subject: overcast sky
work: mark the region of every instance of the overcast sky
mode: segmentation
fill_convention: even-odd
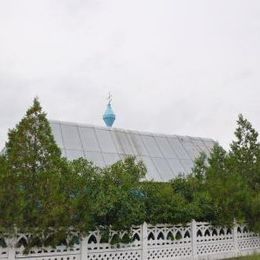
[[[235,122],[239,113],[243,113],[260,133],[260,0],[189,0],[54,0],[0,0],[0,148],[5,144],[8,128],[13,128],[31,104],[34,96],[38,96],[50,119],[103,125],[102,116],[105,109],[107,92],[111,90],[113,97],[112,105],[117,116],[115,127],[165,133],[207,137],[217,140],[226,147],[233,137]]]

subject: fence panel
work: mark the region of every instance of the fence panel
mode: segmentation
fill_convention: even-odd
[[[55,248],[32,248],[25,256],[24,249],[27,242],[28,236],[21,234],[14,239],[8,239],[0,238],[0,260],[163,260],[194,259],[198,260],[203,259],[223,259],[229,257],[256,253],[260,253],[260,236],[249,231],[246,225],[236,225],[232,228],[222,227],[214,227],[208,223],[204,222],[196,222],[194,219],[191,223],[183,225],[149,225],[145,224],[132,228],[130,235],[126,232],[119,232],[111,231],[108,235],[97,230],[89,233],[89,235],[70,248],[62,245]],[[129,243],[121,243],[120,240],[127,241]]]

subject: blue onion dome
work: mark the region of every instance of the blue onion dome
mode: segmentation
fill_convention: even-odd
[[[114,122],[116,117],[114,112],[113,111],[110,101],[107,105],[107,107],[103,116],[103,119],[107,127],[112,127],[112,126]]]

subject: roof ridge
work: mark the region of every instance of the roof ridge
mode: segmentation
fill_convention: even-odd
[[[62,124],[80,127],[91,127],[109,131],[118,131],[122,132],[139,133],[146,135],[155,136],[175,137],[178,138],[189,138],[193,140],[195,139],[206,140],[215,142],[217,141],[212,138],[196,136],[183,135],[175,134],[170,134],[158,132],[144,131],[137,130],[131,129],[118,128],[116,127],[110,128],[102,126],[91,124],[75,122],[58,120],[49,119],[50,122],[58,124]]]

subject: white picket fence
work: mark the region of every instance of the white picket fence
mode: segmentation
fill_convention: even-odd
[[[144,224],[132,229],[132,242],[128,244],[118,244],[112,245],[109,243],[103,243],[101,235],[99,231],[92,232],[78,244],[72,248],[68,248],[64,246],[59,246],[55,249],[51,248],[39,248],[30,250],[28,255],[23,255],[23,246],[27,239],[26,235],[19,235],[16,240],[5,239],[5,243],[8,245],[5,249],[0,247],[0,259],[3,260],[66,260],[140,260],[199,259],[220,259],[242,255],[260,253],[260,236],[248,231],[246,225],[236,225],[232,228],[216,228],[207,223],[193,221],[189,224],[185,225],[156,225],[156,226]],[[110,237],[118,236],[122,238],[126,235],[124,232],[119,234],[112,232]],[[11,247],[16,244],[21,246]]]

